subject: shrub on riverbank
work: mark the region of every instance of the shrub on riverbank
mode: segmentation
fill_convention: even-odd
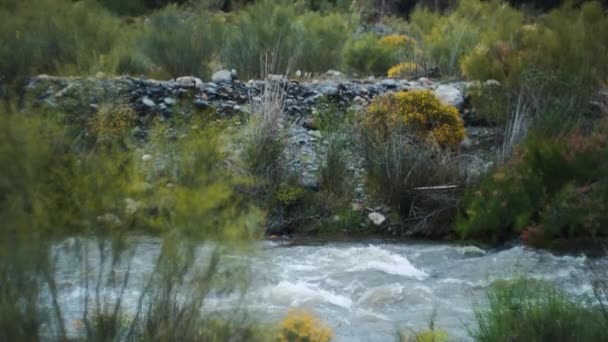
[[[575,302],[549,284],[536,280],[521,279],[513,281],[503,281],[495,283],[487,293],[485,306],[478,306],[475,311],[476,325],[470,329],[470,336],[478,342],[522,341],[562,341],[566,342],[589,341],[602,341],[608,339],[607,321],[605,316],[594,308],[589,308]]]
[[[592,133],[579,130],[557,138],[538,136],[529,138],[516,152],[511,161],[494,171],[481,185],[479,189],[469,193],[465,202],[465,210],[456,227],[462,237],[484,239],[496,242],[518,235],[530,244],[544,244],[556,239],[594,238],[608,236],[608,232],[605,228],[608,222],[606,203],[608,198],[607,186],[605,179],[608,169],[606,162],[608,154],[608,145],[606,123],[604,119]]]
[[[223,170],[219,157],[217,132],[210,129],[191,129],[175,140],[164,135],[153,137],[153,142],[144,146],[151,153],[143,158],[116,141],[123,128],[122,124],[91,146],[84,144],[71,134],[65,124],[49,118],[5,111],[0,117],[0,210],[2,225],[0,232],[0,303],[0,340],[66,339],[70,330],[65,324],[66,310],[56,271],[57,267],[75,267],[81,274],[86,295],[81,320],[84,335],[89,340],[125,338],[146,341],[152,339],[200,341],[255,338],[246,321],[234,321],[239,317],[214,314],[203,315],[202,309],[209,292],[234,293],[242,292],[243,270],[230,265],[231,274],[219,266],[225,246],[246,247],[249,240],[259,237],[260,213],[232,190],[239,182]],[[136,247],[130,235],[139,232],[147,232],[160,238],[159,259],[150,261],[155,269],[141,285],[134,317],[125,307],[126,287],[132,277],[131,268]],[[202,264],[199,259],[198,246],[211,239],[216,243]],[[188,304],[179,300],[178,294],[189,298]]]
[[[375,132],[382,137],[387,137],[395,131],[406,130],[431,144],[436,144],[443,148],[456,148],[465,136],[465,131],[463,122],[456,108],[452,106],[442,104],[429,90],[401,92],[393,95],[387,95],[376,98],[369,107],[364,122],[365,128]]]
[[[295,310],[289,312],[285,318],[281,323],[277,341],[280,342],[328,342],[332,339],[333,334],[330,328],[320,321],[309,312],[300,310]]]

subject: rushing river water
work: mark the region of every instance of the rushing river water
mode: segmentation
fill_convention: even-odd
[[[582,256],[557,256],[547,252],[518,247],[492,252],[472,247],[444,244],[411,242],[395,244],[372,241],[365,243],[327,243],[323,245],[287,247],[265,241],[260,252],[248,257],[252,272],[252,283],[247,295],[245,307],[256,317],[269,321],[280,319],[292,307],[306,307],[333,328],[336,341],[394,341],[397,329],[424,329],[435,311],[435,325],[449,332],[451,340],[467,340],[466,326],[472,323],[474,304],[482,301],[485,289],[495,280],[523,276],[544,279],[552,282],[576,298],[591,294],[591,273],[588,267],[590,262],[608,265],[607,258],[591,260]],[[78,273],[66,266],[58,271],[61,302],[66,311],[67,318],[78,316],[82,306],[82,289],[76,288]],[[133,261],[132,272],[144,274],[152,270],[154,255],[158,255],[159,242],[151,239],[140,242]],[[126,292],[127,303],[135,304],[138,291]],[[217,304],[229,307],[232,301],[219,299]],[[131,282],[144,281],[136,275]]]

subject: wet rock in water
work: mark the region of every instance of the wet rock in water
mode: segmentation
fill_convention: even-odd
[[[215,72],[212,76],[212,81],[215,83],[231,83],[233,79],[231,71],[227,70],[222,70]]]
[[[434,91],[435,96],[437,96],[442,103],[456,107],[459,111],[463,111],[465,101],[462,92],[455,87],[451,85],[439,85]]]
[[[373,212],[368,214],[368,218],[372,221],[374,225],[379,226],[381,226],[387,220],[385,216],[378,212]]]

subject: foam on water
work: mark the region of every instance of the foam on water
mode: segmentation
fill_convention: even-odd
[[[300,281],[292,282],[286,281],[282,281],[276,285],[265,287],[261,292],[262,299],[267,302],[285,304],[289,306],[298,306],[313,303],[330,304],[341,307],[346,309],[350,309],[352,305],[352,300],[345,296],[323,289],[317,284]]]

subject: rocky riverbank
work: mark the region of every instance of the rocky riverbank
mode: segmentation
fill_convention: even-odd
[[[363,110],[374,97],[390,92],[426,89],[432,91],[443,102],[457,107],[466,123],[467,137],[460,147],[463,171],[468,177],[477,177],[490,167],[496,150],[499,132],[496,128],[476,126],[467,98],[468,82],[441,83],[425,78],[413,80],[378,79],[353,80],[347,79],[339,72],[332,71],[315,80],[289,80],[283,76],[275,75],[269,76],[270,81],[280,83],[284,92],[284,114],[287,146],[285,152],[286,165],[292,173],[298,174],[300,185],[304,188],[315,192],[319,185],[319,171],[328,143],[328,132],[323,132],[315,121],[315,112],[331,106],[342,112]],[[31,78],[27,84],[24,93],[28,103],[52,111],[66,112],[77,121],[92,115],[106,103],[126,103],[138,114],[135,135],[144,138],[151,123],[158,120],[163,121],[181,117],[189,118],[192,114],[210,111],[219,117],[247,117],[262,100],[266,80],[241,81],[236,78],[236,73],[225,70],[214,74],[212,82],[204,82],[199,78],[188,76],[166,81],[153,80],[126,76],[122,77],[107,78],[102,75],[94,78],[76,78],[41,76]],[[369,226],[396,234],[396,222],[391,222],[390,209],[369,196],[365,186],[362,162],[355,145],[345,151],[349,156],[349,170],[355,194],[351,208],[359,214],[361,226]],[[283,226],[268,230],[268,234],[284,234],[285,230]]]

